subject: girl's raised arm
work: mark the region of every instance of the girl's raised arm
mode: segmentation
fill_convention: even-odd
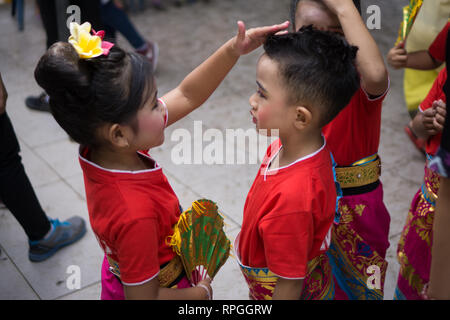
[[[289,25],[288,21],[281,24],[250,29],[246,31],[244,22],[238,21],[238,34],[228,41],[211,56],[199,66],[190,73],[180,84],[180,85],[162,97],[168,109],[168,125],[172,124],[185,116],[203,104],[217,88],[235,64],[240,56],[251,52],[263,44],[266,38],[271,35],[287,29]]]
[[[367,93],[372,96],[379,96],[385,93],[388,88],[389,83],[387,70],[381,52],[362,19],[352,0],[323,0],[327,7],[338,16],[346,38],[349,43],[359,48],[356,59],[358,70],[361,74],[362,86]]]

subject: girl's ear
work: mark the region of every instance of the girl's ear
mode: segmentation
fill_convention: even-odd
[[[119,124],[111,124],[113,125],[109,126],[107,134],[107,138],[113,146],[120,148],[125,148],[129,147],[129,140],[128,136],[129,136],[128,128],[124,127]]]
[[[303,130],[311,124],[312,120],[312,114],[309,109],[303,106],[297,106],[295,110],[296,112],[296,119],[294,123],[294,126],[299,130]]]

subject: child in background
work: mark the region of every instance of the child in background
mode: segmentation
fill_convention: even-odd
[[[431,249],[433,238],[433,222],[436,202],[440,184],[440,175],[428,167],[428,163],[436,154],[441,143],[442,133],[446,117],[446,96],[443,89],[447,79],[447,70],[445,67],[439,74],[426,98],[419,107],[419,111],[413,120],[411,126],[414,133],[426,142],[427,162],[425,168],[424,182],[413,199],[403,231],[399,242],[397,252],[400,269],[394,299],[403,300],[414,300],[422,298],[422,291],[430,279]],[[445,57],[446,53],[445,45],[447,37],[442,37],[441,43],[436,43],[440,49],[439,55]]]
[[[447,272],[450,268],[450,257],[448,253],[450,250],[450,233],[448,232],[450,225],[450,116],[446,116],[445,122],[441,138],[441,144],[434,158],[429,164],[429,168],[440,175],[440,184],[434,217],[433,233],[432,256],[430,271],[430,278],[428,288],[424,290],[425,299],[433,299],[450,300],[450,274]],[[447,38],[446,51],[446,61],[447,75],[450,64],[450,42]],[[448,102],[450,95],[450,83],[447,81],[444,87],[444,93]],[[448,104],[447,106],[447,115],[448,113]]]
[[[35,71],[36,81],[49,93],[51,111],[57,122],[80,146],[79,160],[83,170],[89,215],[92,228],[105,254],[102,270],[102,299],[205,299],[212,296],[210,284],[206,279],[191,289],[183,270],[181,260],[166,243],[167,237],[172,235],[174,226],[180,215],[179,202],[161,168],[146,150],[163,144],[165,127],[179,120],[204,103],[222,81],[237,61],[240,55],[249,53],[261,45],[267,36],[287,28],[289,23],[245,31],[245,25],[238,21],[238,35],[227,42],[183,80],[180,85],[159,99],[150,61],[138,54],[124,51],[118,47],[99,39],[97,35],[90,35],[90,24],[71,24],[70,44],[59,42],[51,46],[40,60]]]
[[[441,55],[445,52],[445,41],[450,25],[449,21],[444,27],[430,46],[428,50],[413,52],[408,53],[404,47],[404,43],[401,42],[392,48],[389,52],[387,58],[389,64],[395,69],[410,68],[420,70],[429,70],[439,68],[445,61],[445,56]]]
[[[240,266],[249,287],[251,299],[334,299],[334,284],[326,252],[329,245],[331,228],[336,211],[336,187],[333,172],[333,160],[321,131],[322,127],[332,120],[348,103],[359,87],[359,78],[354,64],[357,48],[351,46],[342,38],[331,33],[314,30],[309,27],[294,33],[269,37],[264,46],[265,52],[259,59],[257,69],[257,92],[250,97],[251,113],[259,133],[266,133],[271,136],[278,135],[279,139],[269,147],[260,169],[249,192],[245,203],[242,229],[236,240],[235,247]]]
[[[441,66],[445,60],[445,48],[444,50],[446,36],[450,27],[450,22],[448,22],[430,46],[428,50],[413,52],[408,53],[404,47],[404,43],[402,42],[397,45],[390,50],[387,56],[388,63],[395,69],[400,69],[407,68],[419,70],[432,70]],[[405,130],[411,140],[420,151],[424,151],[426,142],[415,135],[412,129],[412,120],[405,128]],[[415,111],[413,116],[415,118]]]
[[[341,186],[344,195],[339,202],[340,221],[333,229],[329,256],[337,283],[336,290],[336,299],[383,299],[383,289],[387,266],[385,258],[389,243],[389,232],[390,216],[383,202],[383,188],[379,179],[381,163],[377,154],[380,138],[382,104],[389,87],[389,79],[383,58],[352,0],[293,0],[291,7],[294,31],[306,25],[312,25],[316,29],[332,31],[341,35],[352,45],[358,46],[356,65],[360,76],[361,86],[348,105],[336,118],[323,128],[325,138],[338,166],[336,170],[337,179]],[[381,279],[380,288],[370,289],[367,285],[367,279],[372,275],[367,269],[374,265],[379,266]]]
[[[404,88],[404,95],[407,109],[412,119],[414,118],[418,107],[425,98],[432,86],[441,69],[439,69],[440,64],[435,61],[431,61],[427,51],[433,41],[448,21],[450,9],[450,0],[435,0],[433,1],[423,1],[417,14],[406,41],[399,43],[390,50],[387,57],[389,64],[394,68],[404,68],[403,84]],[[419,1],[413,0],[409,0],[409,5],[413,8]],[[417,65],[425,61],[428,65],[426,69]],[[410,136],[410,127],[406,126],[405,129]],[[431,64],[430,63],[439,67],[433,69]],[[423,150],[423,146],[419,144],[418,147]],[[413,136],[409,137],[416,143]],[[439,61],[444,61],[444,57]]]

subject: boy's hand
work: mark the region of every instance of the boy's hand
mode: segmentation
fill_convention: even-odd
[[[407,52],[404,48],[404,43],[400,42],[390,50],[387,56],[388,63],[395,69],[399,69],[406,68],[408,58],[407,53]]]
[[[443,131],[446,117],[446,104],[442,100],[438,100],[438,101],[433,102],[433,108],[435,109],[436,113],[433,122],[434,127],[438,133],[442,132]]]
[[[287,29],[289,26],[289,21],[284,22],[284,23],[271,26],[261,27],[257,28],[253,28],[246,31],[246,28],[244,22],[238,20],[238,32],[237,36],[233,40],[232,47],[235,54],[239,56],[247,54],[251,52],[261,46],[269,35],[275,34]]]
[[[428,136],[433,136],[437,134],[438,132],[436,128],[434,123],[435,121],[436,110],[433,106],[432,108],[426,109],[422,114],[422,121],[425,132]]]
[[[4,113],[6,110],[6,103],[8,96],[8,94],[2,80],[1,73],[0,76],[0,115]]]

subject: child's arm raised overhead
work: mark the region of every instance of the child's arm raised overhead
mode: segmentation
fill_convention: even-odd
[[[220,84],[235,64],[240,56],[251,52],[263,44],[267,36],[279,32],[288,28],[289,22],[287,21],[282,24],[245,30],[244,22],[238,21],[238,35],[228,41],[211,56],[187,76],[180,84],[180,85],[162,97],[168,109],[168,125],[172,124],[190,113],[204,103]]]
[[[357,67],[361,77],[363,89],[371,96],[379,96],[385,93],[388,87],[389,80],[385,64],[383,58],[375,41],[366,27],[361,17],[352,0],[323,0],[327,7],[338,16],[340,22],[346,38],[349,43],[359,48],[357,55]]]

